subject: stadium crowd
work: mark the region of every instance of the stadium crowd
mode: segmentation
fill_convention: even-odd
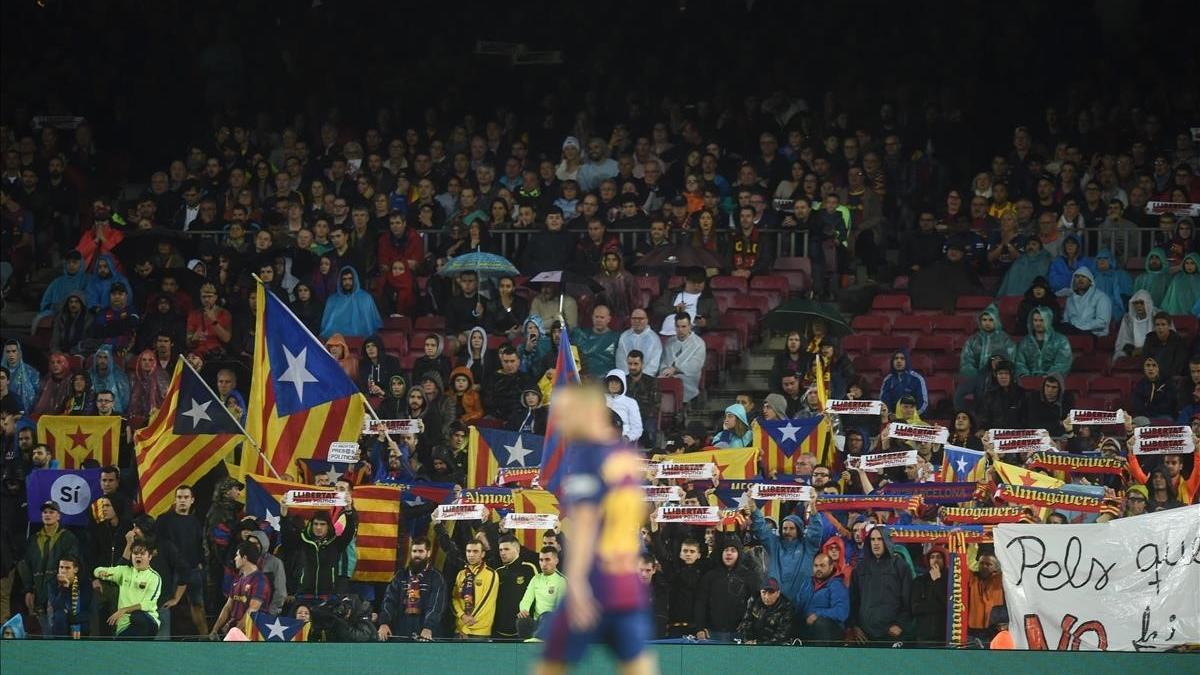
[[[950,444],[987,453],[973,505],[990,506],[1006,471],[1051,475],[985,440],[988,429],[1045,429],[1058,452],[1121,463],[1121,471],[1099,477],[1066,471],[1066,482],[1102,489],[1101,521],[1197,503],[1200,485],[1196,454],[1135,455],[1128,442],[1139,425],[1182,425],[1200,439],[1200,245],[1188,207],[1200,202],[1194,92],[1144,105],[1131,97],[1073,95],[979,132],[1003,141],[981,153],[956,150],[968,124],[951,101],[870,100],[851,109],[831,93],[813,107],[797,92],[769,88],[739,98],[633,94],[577,110],[552,95],[526,112],[487,102],[350,118],[335,108],[287,119],[251,108],[215,114],[201,136],[181,139],[143,176],[123,181],[102,151],[108,139],[86,119],[49,121],[8,113],[2,135],[3,286],[7,303],[35,299],[33,326],[5,341],[0,372],[0,448],[3,458],[0,617],[13,636],[221,637],[256,611],[312,623],[311,640],[527,639],[562,597],[569,532],[546,531],[541,550],[530,550],[496,521],[472,521],[401,539],[403,565],[387,585],[354,583],[355,506],[269,524],[245,513],[244,482],[218,471],[196,485],[178,485],[173,510],[155,519],[142,512],[132,438],[163,402],[175,359],[181,355],[207,378],[235,419],[245,420],[258,278],[319,338],[384,419],[421,419],[420,434],[361,440],[364,461],[335,484],[346,493],[357,482],[465,483],[470,426],[543,434],[563,330],[583,378],[603,385],[623,438],[651,453],[754,447],[754,423],[823,416],[823,398],[884,401],[883,416],[828,415],[836,451],[797,454],[785,470],[761,468],[765,478],[809,484],[822,495],[871,495],[888,485],[956,480],[942,445],[890,438],[892,423],[946,426]],[[641,571],[654,611],[655,637],[766,644],[946,644],[947,548],[891,542],[888,525],[936,522],[939,507],[821,511],[812,502],[784,503],[773,519],[746,497],[720,526],[646,523]],[[26,480],[37,471],[57,469],[63,452],[37,438],[42,415],[119,416],[124,421],[116,461],[101,467],[101,489],[86,526],[60,526],[61,504],[47,499],[34,523],[26,519]],[[766,350],[766,309],[790,298],[841,299],[848,309],[863,287],[879,292],[846,335],[835,318],[795,320],[775,358],[765,390],[746,390],[711,420],[700,405],[727,354],[705,336],[739,335],[742,350]],[[969,630],[984,645],[1007,624],[999,565],[988,544],[970,546]],[[457,258],[482,253],[506,256],[516,273],[441,272]],[[850,469],[846,457],[912,449],[917,463],[875,471]],[[1068,422],[1072,408],[1124,409],[1124,424],[1096,427]],[[684,505],[713,503],[716,483],[684,483]],[[1024,521],[1069,522],[1070,514],[1026,508]]]

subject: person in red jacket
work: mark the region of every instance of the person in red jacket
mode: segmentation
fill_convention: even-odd
[[[391,263],[389,268],[384,270],[378,287],[375,292],[377,304],[382,315],[413,315],[416,306],[417,288],[416,277],[404,260],[394,259]]]
[[[378,264],[383,275],[388,275],[392,269],[392,263],[397,260],[403,261],[409,272],[415,273],[424,259],[424,243],[420,234],[409,229],[404,215],[394,212],[389,215],[389,231],[380,235],[378,240],[377,253]]]

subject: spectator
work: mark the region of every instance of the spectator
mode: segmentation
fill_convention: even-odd
[[[347,265],[340,268],[340,290],[326,299],[322,323],[321,337],[328,338],[337,333],[354,337],[367,337],[377,332],[383,324],[374,300],[371,295],[360,287],[358,273],[353,266]]]
[[[621,420],[621,432],[623,440],[636,445],[643,435],[643,422],[637,402],[627,395],[626,375],[623,370],[615,368],[608,372],[604,379],[606,390],[606,403],[608,408],[619,416]]]
[[[239,625],[247,613],[253,614],[261,610],[267,603],[271,594],[270,583],[254,562],[261,552],[255,542],[243,541],[236,545],[233,555],[233,563],[236,575],[231,584],[226,601],[214,622],[211,638],[216,639],[225,635],[230,629]]]
[[[663,364],[658,374],[659,377],[675,377],[682,380],[684,392],[684,403],[689,402],[699,394],[699,383],[702,373],[706,356],[706,347],[702,339],[693,333],[691,317],[684,311],[675,315],[675,339],[669,341],[664,349]]]
[[[117,271],[118,268],[114,259],[109,254],[100,254],[92,266],[92,271],[89,277],[86,292],[89,310],[98,311],[107,309],[111,301],[111,290],[114,285],[121,284],[128,292],[129,286],[129,280]]]
[[[169,541],[178,551],[186,573],[177,580],[179,584],[186,585],[190,616],[197,634],[203,635],[208,633],[204,610],[205,571],[204,564],[204,536],[203,525],[193,511],[195,497],[193,487],[185,484],[176,488],[172,510],[161,515],[156,522],[156,532],[159,539]]]
[[[615,367],[615,357],[619,335],[609,327],[612,316],[609,307],[598,303],[592,310],[592,327],[589,331],[582,328],[574,328],[571,336],[574,344],[578,347],[583,367],[583,375],[590,378],[599,379],[602,373],[607,373]]]
[[[681,312],[687,313],[692,322],[692,326],[696,332],[717,328],[719,311],[716,301],[707,285],[704,271],[700,269],[692,269],[686,273],[684,287],[676,289],[671,289],[659,296],[653,307],[654,317],[662,317],[662,326],[659,333],[665,336],[674,335],[675,316]]]
[[[1094,267],[1094,262],[1084,254],[1078,237],[1073,234],[1068,234],[1063,242],[1061,254],[1055,258],[1050,267],[1048,274],[1048,278],[1052,291],[1059,296],[1068,296],[1072,291],[1072,276],[1080,269],[1084,267],[1090,268]]]
[[[217,305],[218,296],[216,286],[211,283],[204,283],[200,289],[201,307],[191,312],[188,317],[187,326],[187,341],[188,349],[203,357],[223,352],[232,338],[232,316],[229,311]]]
[[[70,365],[66,355],[59,353],[52,353],[49,359],[48,377],[41,379],[41,389],[32,410],[33,415],[50,414],[56,414],[62,412],[65,404],[71,394],[72,380],[72,374]]]
[[[5,366],[9,377],[9,389],[15,398],[22,411],[32,411],[39,394],[40,376],[37,369],[25,362],[21,343],[14,339],[10,339],[5,342],[4,351]]]
[[[283,520],[282,541],[291,556],[293,573],[298,578],[295,595],[299,597],[324,599],[341,590],[335,587],[335,573],[339,559],[355,537],[358,520],[356,510],[345,510],[346,523],[340,532],[335,532],[334,525],[328,513],[319,512],[313,515],[303,529],[297,526],[295,519],[287,518],[288,504],[280,506],[280,516]]]
[[[544,272],[561,271],[566,270],[574,248],[574,235],[564,229],[563,209],[558,206],[552,206],[547,209],[544,222],[544,229],[533,233],[529,238],[522,253],[519,267],[523,274],[532,277]],[[543,313],[543,317],[552,316]],[[532,309],[535,313],[539,313],[536,309]]]
[[[377,244],[377,253],[380,272],[385,274],[392,270],[394,261],[402,261],[405,266],[405,271],[415,275],[419,270],[425,259],[424,242],[420,234],[411,230],[404,215],[398,212],[391,212],[388,217],[388,231],[379,236]]]
[[[88,373],[92,387],[99,397],[100,392],[108,392],[112,394],[114,399],[114,410],[118,413],[125,411],[129,404],[131,392],[129,381],[127,376],[112,347],[108,345],[101,345],[92,358],[92,365]]]
[[[890,363],[890,369],[881,386],[880,398],[890,410],[896,409],[897,403],[905,395],[914,397],[917,413],[923,413],[928,405],[928,393],[924,377],[911,368],[909,354],[907,349],[902,349],[893,353]],[[793,415],[789,405],[789,415]]]
[[[270,552],[270,542],[266,533],[261,529],[246,531],[245,541],[252,541],[257,544],[260,552],[256,564],[265,576],[270,584],[271,591],[269,599],[266,604],[268,612],[275,615],[280,615],[283,610],[285,600],[289,597],[288,580],[283,562]]]
[[[80,578],[80,561],[74,555],[63,555],[58,564],[58,573],[55,580],[50,585],[47,616],[49,623],[44,629],[44,636],[78,639],[83,635],[91,606],[90,590]]]
[[[973,573],[967,578],[968,630],[969,637],[987,643],[994,637],[990,619],[993,608],[1004,605],[1005,599],[1000,565],[993,551],[979,549],[976,557],[971,555],[972,551],[968,551],[968,564]]]
[[[398,358],[385,352],[385,347],[381,339],[376,335],[372,335],[365,340],[361,348],[361,357],[358,361],[358,370],[356,380],[365,395],[382,398],[386,394],[384,387],[390,382],[392,377],[400,375],[401,365]]]
[[[530,313],[541,317],[544,326],[548,320],[552,326],[555,322],[564,323],[567,327],[578,326],[578,306],[575,299],[561,290],[561,285],[555,282],[542,282],[539,288],[539,293],[531,303]],[[556,349],[556,342],[552,345]]]
[[[1017,257],[1003,277],[997,296],[1020,296],[1026,294],[1036,280],[1045,277],[1048,273],[1051,265],[1052,259],[1049,253],[1043,249],[1041,240],[1035,237],[1027,239],[1024,246],[1024,254]]]
[[[107,619],[107,623],[115,628],[117,637],[152,637],[158,633],[160,622],[158,608],[159,598],[162,591],[162,580],[159,573],[150,568],[152,554],[145,542],[138,539],[130,545],[131,565],[101,566],[94,569],[94,576],[98,579],[118,584],[119,592],[115,610]]]
[[[823,519],[810,512],[807,527],[800,515],[793,514],[784,517],[778,534],[767,526],[761,510],[751,505],[742,510],[749,513],[751,520],[751,532],[763,545],[767,575],[779,581],[784,594],[796,608],[805,606],[813,592],[811,577],[812,562],[820,547]],[[746,497],[747,504],[754,504]]]
[[[958,297],[965,295],[983,295],[984,291],[976,273],[964,258],[965,253],[963,241],[956,238],[949,241],[944,258],[923,269],[911,278],[909,292],[914,309],[952,310]]]
[[[1045,429],[1050,436],[1056,438],[1062,436],[1065,432],[1062,422],[1074,407],[1074,395],[1066,390],[1062,375],[1052,373],[1045,376],[1039,389],[1027,392],[1024,410],[1024,422],[1028,427]]]
[[[1165,251],[1161,248],[1155,246],[1146,256],[1144,260],[1145,271],[1134,280],[1133,291],[1145,290],[1149,292],[1155,307],[1161,306],[1171,282],[1171,275]]]
[[[1162,419],[1173,420],[1179,408],[1178,399],[1173,380],[1170,375],[1161,369],[1158,361],[1152,356],[1147,356],[1143,362],[1143,371],[1144,377],[1135,384],[1132,391],[1129,411],[1131,415],[1149,417],[1152,421]]]
[[[913,632],[914,640],[922,644],[939,644],[945,641],[947,614],[947,584],[946,571],[948,553],[945,548],[939,545],[933,545],[925,555],[925,563],[926,571],[912,580],[911,611],[914,622]]]
[[[83,264],[82,256],[78,250],[73,249],[66,252],[63,257],[63,274],[53,280],[44,292],[39,306],[40,310],[34,322],[36,328],[37,320],[45,316],[51,316],[59,310],[68,297],[76,293],[85,293],[90,280]]]
[[[726,643],[732,642],[746,606],[753,598],[755,589],[761,585],[757,572],[742,559],[740,539],[735,535],[727,535],[721,545],[720,564],[706,572],[701,580],[696,605],[695,621],[699,629],[696,633],[696,638]]]
[[[1102,249],[1092,261],[1092,269],[1096,286],[1109,297],[1113,304],[1111,314],[1113,320],[1120,321],[1125,313],[1126,305],[1132,294],[1132,283],[1128,273],[1118,268],[1116,260],[1109,249]]]
[[[983,379],[990,370],[992,360],[998,358],[1010,361],[1015,357],[1015,345],[1005,332],[1000,322],[998,309],[992,303],[978,315],[977,323],[980,329],[964,343],[960,356],[959,383],[955,393],[954,402],[956,408],[965,408],[965,394],[982,389]]]
[[[497,595],[495,615],[492,631],[492,638],[513,640],[518,637],[517,623],[521,603],[531,583],[538,575],[538,570],[533,564],[522,558],[522,546],[513,534],[505,534],[499,538],[499,556],[501,564],[495,571],[499,583]]]
[[[655,373],[659,370],[662,352],[662,341],[658,334],[649,328],[649,317],[645,309],[637,308],[630,313],[630,328],[623,332],[618,339],[617,348],[615,359],[617,368],[625,369],[628,373],[627,358],[631,352],[636,351],[641,353],[642,365],[644,370],[651,373]]]
[[[850,589],[850,612],[847,624],[853,641],[857,643],[878,642],[896,643],[903,640],[911,620],[911,602],[912,572],[909,566],[899,554],[894,552],[885,534],[885,528],[876,526],[869,530],[865,544],[866,550],[854,568]]]
[[[781,591],[781,585],[778,579],[770,577],[763,582],[757,598],[752,598],[748,601],[745,612],[738,626],[737,635],[742,644],[751,644],[782,645],[788,640],[793,619],[794,605]]]
[[[499,353],[500,368],[483,380],[483,402],[486,413],[494,419],[507,420],[523,407],[522,392],[535,386],[532,377],[520,371],[520,360],[515,350],[510,344],[500,346]]]
[[[703,578],[710,566],[708,561],[702,559],[699,541],[690,537],[683,539],[679,546],[677,556],[671,556],[671,546],[663,541],[664,534],[661,529],[653,534],[654,549],[661,560],[669,561],[662,563],[662,571],[669,589],[669,620],[668,637],[680,637],[696,634],[701,628],[699,611],[701,607],[698,601]]]
[[[468,332],[467,338],[459,352],[456,361],[470,370],[476,382],[482,382],[487,375],[495,371],[497,364],[495,352],[488,351],[488,333],[482,326],[476,326]]]
[[[50,500],[41,505],[41,529],[31,536],[23,556],[16,567],[25,591],[25,605],[38,620],[38,624],[47,632],[50,626],[46,608],[49,600],[48,592],[58,571],[60,559],[70,556],[78,560],[80,555],[78,542],[74,534],[61,526],[61,511],[57,502]]]
[[[1184,338],[1173,327],[1170,316],[1164,311],[1158,311],[1153,316],[1153,330],[1145,335],[1141,352],[1142,356],[1154,358],[1165,378],[1181,375],[1186,371],[1189,358],[1189,352]]]
[[[629,317],[633,310],[642,308],[641,291],[634,276],[625,269],[620,249],[607,251],[603,254],[600,271],[592,277],[592,281],[602,287],[597,294],[597,303],[607,305],[610,309],[613,316],[622,321]]]
[[[901,258],[902,262],[902,267],[905,273],[916,274],[926,267],[934,265],[942,258],[946,242],[946,235],[936,229],[937,219],[932,212],[922,212],[918,218],[918,231],[910,236],[904,239]]]
[[[799,615],[802,619],[800,634],[803,639],[828,644],[840,641],[844,633],[844,624],[849,614],[849,595],[842,578],[835,573],[834,566],[829,556],[824,553],[818,553],[813,560],[812,595],[808,602],[800,609]]]
[[[1114,362],[1120,357],[1141,356],[1147,335],[1152,332],[1154,323],[1155,307],[1153,299],[1149,291],[1142,289],[1135,292],[1128,302],[1128,311],[1121,320],[1117,335],[1113,357]]]
[[[411,373],[416,378],[428,372],[436,372],[443,378],[448,378],[451,370],[451,364],[449,358],[443,354],[444,344],[443,337],[434,333],[425,337],[423,344],[423,354],[413,362]]]
[[[452,297],[448,300],[444,311],[446,319],[446,329],[451,336],[458,336],[467,332],[473,327],[480,325],[487,319],[484,304],[485,299],[478,291],[478,276],[473,270],[459,273]],[[450,347],[451,351],[456,350],[456,345],[452,343]]]
[[[109,303],[99,309],[92,323],[89,346],[107,346],[122,353],[131,347],[141,318],[129,304],[129,293],[125,284],[118,282],[111,285]]]
[[[559,553],[557,549],[545,545],[540,552],[539,559],[540,573],[535,575],[528,585],[520,602],[517,622],[519,635],[526,639],[535,634],[543,619],[549,615],[561,602],[565,596],[566,586],[565,577],[558,571]]]
[[[1028,333],[1021,341],[1016,350],[1016,377],[1054,374],[1065,377],[1069,373],[1073,357],[1070,344],[1066,337],[1056,331],[1052,322],[1052,314],[1046,307],[1038,307],[1028,315]]]
[[[730,272],[732,276],[745,278],[769,272],[774,260],[773,248],[767,238],[759,229],[755,221],[756,213],[753,207],[744,207],[739,210],[738,230],[731,244]]]
[[[452,607],[454,612],[456,637],[460,639],[478,639],[491,637],[496,611],[498,578],[496,573],[484,563],[484,553],[483,544],[477,540],[471,540],[464,546],[466,565],[457,575],[452,594]]]
[[[1023,405],[1026,393],[1014,379],[1012,362],[1005,360],[998,363],[992,371],[992,380],[986,387],[981,398],[976,402],[976,410],[982,428],[1021,428],[1023,416]]]
[[[359,368],[358,363],[358,358],[353,355],[345,338],[339,333],[334,333],[325,342],[325,348],[329,353],[338,363],[344,373],[353,380],[357,377]]]
[[[511,340],[518,335],[529,314],[529,303],[521,296],[515,293],[516,288],[514,279],[510,277],[502,277],[496,281],[497,295],[494,299],[490,300],[485,310],[489,323],[488,328],[492,334],[503,336]]]
[[[1057,325],[1061,319],[1061,309],[1056,298],[1051,291],[1048,281],[1043,277],[1037,277],[1027,291],[1018,307],[1017,318],[1014,330],[1015,334],[1023,335],[1028,334],[1028,320],[1035,307],[1043,307],[1051,311],[1053,320],[1053,325]]]
[[[1086,267],[1080,267],[1073,273],[1071,290],[1059,329],[1069,334],[1090,334],[1102,337],[1109,333],[1111,317],[1111,300],[1101,291],[1095,287],[1091,270]]]
[[[414,314],[417,306],[417,281],[412,271],[400,260],[394,260],[389,267],[382,272],[383,278],[377,286],[375,298],[379,308],[385,313],[391,316],[401,316]]]
[[[1200,298],[1200,254],[1192,252],[1184,256],[1180,271],[1172,277],[1168,288],[1161,302],[1161,309],[1172,315],[1186,315],[1191,313],[1193,307]]]
[[[431,546],[426,538],[418,536],[410,543],[408,565],[394,575],[386,590],[380,609],[378,635],[381,640],[386,640],[393,636],[428,641],[440,636],[440,628],[445,611],[447,591],[443,577],[431,564]]]
[[[86,310],[85,301],[82,292],[74,291],[67,297],[54,317],[50,345],[50,350],[66,353],[82,353],[84,345],[84,341],[92,334],[93,315]]]
[[[741,404],[734,403],[725,409],[721,430],[713,437],[711,445],[718,448],[740,448],[753,447],[754,442],[749,420],[745,407]]]

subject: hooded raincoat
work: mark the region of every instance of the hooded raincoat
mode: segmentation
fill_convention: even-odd
[[[1183,266],[1171,279],[1170,283],[1161,305],[1161,309],[1173,315],[1190,315],[1194,305],[1200,300],[1200,254],[1190,253],[1185,256]],[[1194,272],[1187,272],[1187,263],[1190,259],[1195,266]]]
[[[342,290],[339,280],[336,293],[331,294],[326,301],[321,326],[321,337],[328,338],[336,333],[356,337],[365,337],[374,334],[382,327],[383,323],[373,297],[361,287],[357,271],[351,265],[341,267],[339,278],[347,272],[353,275],[353,288],[348,292]]]
[[[1111,319],[1119,321],[1124,315],[1126,310],[1126,304],[1133,292],[1132,281],[1128,273],[1117,266],[1117,261],[1109,249],[1101,249],[1092,261],[1090,267],[1093,273],[1095,285],[1109,297],[1112,303]],[[1107,270],[1101,270],[1099,264],[1102,260],[1107,262]]]
[[[714,436],[711,443],[714,447],[725,448],[740,448],[753,447],[753,433],[750,429],[750,424],[745,408],[740,404],[732,404],[725,409],[725,414],[732,415],[746,427],[747,431],[739,436],[735,430],[727,430],[723,429]]]
[[[795,539],[786,539],[769,528],[760,509],[756,508],[752,514],[751,527],[752,533],[762,544],[765,553],[767,569],[766,578],[776,578],[780,583],[782,593],[798,608],[805,606],[812,594],[812,562],[820,549],[823,526],[823,518],[812,517],[806,527],[799,515],[787,515],[782,521],[793,523],[799,532],[799,537]]]
[[[1044,249],[1040,248],[1035,252],[1026,252],[1016,259],[1005,274],[997,294],[998,297],[1011,296],[1021,296],[1027,291],[1035,279],[1048,274],[1053,258],[1051,254]]]
[[[16,398],[24,411],[31,411],[37,399],[40,385],[40,376],[38,370],[24,362],[21,344],[16,340],[9,340],[5,342],[6,351],[9,346],[16,346],[16,362],[12,363],[6,357],[3,364],[9,371],[10,391]]]
[[[1016,347],[1015,365],[1017,378],[1032,375],[1044,376],[1053,374],[1065,377],[1069,371],[1073,360],[1073,353],[1068,339],[1054,329],[1053,314],[1047,307],[1036,307],[1027,319],[1027,334]],[[1041,341],[1036,338],[1033,329],[1033,317],[1035,313],[1041,317],[1045,326],[1045,332]]]
[[[606,403],[608,408],[614,412],[622,419],[622,437],[626,442],[635,443],[640,439],[643,433],[643,423],[637,402],[633,399],[626,395],[627,388],[626,373],[617,367],[608,371],[605,380]],[[608,382],[614,379],[620,383],[619,391],[614,395],[608,388]],[[741,418],[745,419],[744,409]]]
[[[1061,296],[1066,295],[1070,292],[1073,274],[1078,270],[1084,267],[1093,267],[1093,261],[1084,254],[1084,250],[1077,236],[1072,234],[1065,238],[1063,244],[1063,253],[1053,260],[1049,268],[1048,277],[1049,282],[1055,294]],[[1066,243],[1073,241],[1076,246],[1076,254],[1073,259],[1069,259],[1066,254]]]
[[[110,292],[112,285],[119,282],[124,285],[130,296],[128,306],[132,307],[136,306],[129,280],[119,272],[116,262],[110,254],[99,254],[93,264],[92,272],[88,277],[86,291],[88,308],[104,310],[110,306]],[[107,265],[108,271],[107,275],[101,275],[100,268],[102,260]]]
[[[1015,346],[1012,340],[1004,331],[1001,325],[999,311],[993,303],[978,314],[977,323],[979,330],[964,343],[960,357],[960,375],[972,377],[988,372],[990,359],[994,356],[1000,356],[1011,361],[1014,357]],[[990,316],[994,322],[992,331],[984,331],[982,324],[983,316]]]
[[[912,568],[897,551],[886,532],[886,528],[882,528],[884,536],[884,552],[879,558],[871,552],[869,541],[864,541],[864,550],[852,574],[850,606],[850,615],[846,626],[860,628],[870,640],[881,640],[894,641],[888,634],[889,627],[895,624],[907,632],[911,619]]]
[[[1169,264],[1165,252],[1162,248],[1156,247],[1149,252],[1145,259],[1145,270],[1134,280],[1133,291],[1145,290],[1150,293],[1156,306],[1161,305],[1171,281],[1171,274],[1169,270]],[[1150,264],[1153,258],[1160,264],[1157,270],[1151,268]]]
[[[110,345],[101,345],[92,359],[92,367],[88,370],[94,392],[112,391],[115,399],[114,411],[118,413],[125,412],[129,404],[131,392],[131,388],[127,377]],[[107,355],[107,365],[102,367],[103,358],[102,354]]]
[[[1115,344],[1113,360],[1130,355],[1134,349],[1141,349],[1145,343],[1146,335],[1153,330],[1153,318],[1156,308],[1152,294],[1147,290],[1141,289],[1134,292],[1127,304],[1127,310],[1120,322]],[[1143,317],[1139,318],[1134,306],[1134,302],[1139,300],[1145,304]]]
[[[1094,276],[1088,267],[1080,267],[1074,271],[1071,284],[1074,285],[1074,278],[1084,277],[1093,283],[1082,293],[1077,293],[1073,289],[1068,297],[1063,317],[1063,321],[1081,331],[1088,332],[1096,336],[1104,336],[1109,333],[1111,320],[1112,302],[1108,296],[1096,286]],[[1200,281],[1200,274],[1196,277]]]

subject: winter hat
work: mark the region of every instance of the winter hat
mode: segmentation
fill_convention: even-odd
[[[563,151],[568,147],[573,147],[578,150],[580,149],[580,142],[577,137],[573,136],[569,136],[564,139],[562,146]]]
[[[780,589],[780,582],[774,577],[768,577],[763,583],[760,590],[767,590],[773,592],[778,592]]]
[[[776,413],[779,417],[786,417],[787,405],[786,400],[781,394],[773,393],[766,396],[764,403],[765,405],[769,405]]]

